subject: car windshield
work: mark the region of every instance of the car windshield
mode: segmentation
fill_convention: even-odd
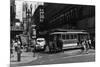
[[[42,42],[44,40],[37,40],[37,42]]]

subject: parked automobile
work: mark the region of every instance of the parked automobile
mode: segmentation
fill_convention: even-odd
[[[45,49],[46,42],[45,38],[37,38],[36,41],[36,50],[40,50],[43,49],[41,50]]]

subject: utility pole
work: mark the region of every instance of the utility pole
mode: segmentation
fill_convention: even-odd
[[[32,19],[31,20],[32,16],[32,5],[33,4],[29,5],[29,9],[27,5],[27,8],[26,13],[27,25],[27,29],[28,41],[28,49],[30,46],[31,36],[30,35],[31,31],[31,27]]]

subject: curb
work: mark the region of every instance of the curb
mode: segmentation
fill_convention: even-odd
[[[22,56],[21,59],[20,63],[19,61],[18,63],[16,53],[14,57],[10,58],[10,65],[15,64],[13,65],[17,64],[28,63],[32,61],[35,61],[38,57],[37,56],[33,57],[31,53],[24,53],[20,56]]]
[[[36,57],[30,57],[32,58],[28,58],[23,61],[23,60],[19,62],[15,61],[17,62],[10,62],[10,66],[11,65],[15,64],[13,65],[17,64],[28,63],[32,61],[34,61],[38,58]],[[28,59],[33,59],[31,60],[26,60]]]

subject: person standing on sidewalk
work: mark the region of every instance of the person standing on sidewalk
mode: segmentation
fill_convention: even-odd
[[[17,51],[17,44],[18,46],[17,39],[14,43],[14,48],[16,53]]]
[[[35,57],[36,49],[36,39],[34,39],[33,41],[32,39],[32,44],[31,48],[32,48],[33,57]]]
[[[35,57],[35,55],[36,47],[34,46],[32,46],[33,50],[32,48],[33,57]]]
[[[18,39],[17,51],[17,60],[18,62],[21,61],[21,45],[19,40]]]

